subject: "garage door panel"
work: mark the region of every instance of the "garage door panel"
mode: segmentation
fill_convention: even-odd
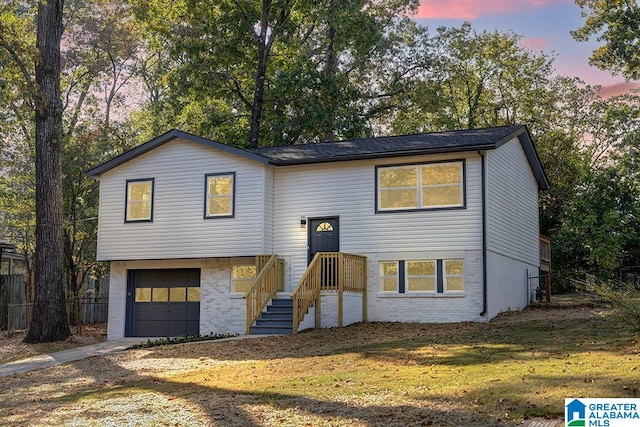
[[[163,320],[161,321],[146,320],[144,321],[138,321],[134,322],[133,329],[133,336],[144,336],[153,337],[166,336],[167,326],[167,322]]]
[[[187,335],[194,336],[196,336],[200,334],[199,327],[199,321],[187,321]]]
[[[166,305],[160,306],[156,304],[137,304],[135,312],[135,320],[167,320],[167,314],[169,310]]]
[[[199,299],[200,269],[159,269],[157,270],[133,270],[129,272],[129,296],[128,336],[166,336],[199,335],[200,304]]]
[[[185,321],[187,320],[187,311],[186,307],[183,302],[181,306],[179,306],[176,304],[172,304],[167,314],[167,319],[170,321],[180,320]]]

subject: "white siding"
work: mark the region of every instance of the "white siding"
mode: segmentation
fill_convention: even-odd
[[[274,201],[274,175],[273,168],[265,166],[264,171],[265,176],[264,181],[264,204],[263,227],[264,231],[263,236],[264,246],[262,252],[266,254],[270,253],[274,253],[273,246],[273,223]]]
[[[466,156],[466,209],[427,210],[411,212],[375,213],[375,166],[465,158],[462,154],[442,156],[425,156],[394,159],[372,160],[277,168],[275,172],[274,253],[291,256],[293,267],[293,286],[301,276],[307,265],[307,230],[300,227],[300,216],[311,217],[339,216],[340,251],[360,254],[383,252],[469,250],[482,249],[480,159],[474,154]]]
[[[488,250],[535,266],[539,266],[539,229],[538,186],[521,145],[518,139],[513,139],[497,149],[487,153],[488,171]]]
[[[100,178],[100,217],[98,235],[98,260],[166,259],[253,255],[264,251],[265,225],[265,166],[256,162],[206,147],[200,144],[178,139],[165,144],[103,174]],[[235,172],[235,217],[204,219],[204,208],[205,174]],[[126,179],[151,178],[155,178],[153,214],[153,222],[124,223]]]
[[[526,263],[492,252],[488,252],[488,281],[489,285],[488,294],[488,317],[491,318],[503,311],[515,310],[519,310],[527,306],[532,297],[537,285],[537,281],[529,284],[527,278],[527,272],[537,277],[537,269]]]

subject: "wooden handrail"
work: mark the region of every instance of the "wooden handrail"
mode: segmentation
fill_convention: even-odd
[[[321,291],[326,290],[338,291],[339,296],[339,324],[341,325],[342,296],[344,292],[359,292],[366,293],[366,257],[358,255],[338,252],[334,253],[324,253],[318,252],[314,257],[296,286],[291,296],[293,300],[293,332],[296,333],[301,322],[313,304],[318,301]],[[320,307],[316,303],[316,316]]]
[[[261,267],[251,288],[243,296],[246,300],[246,333],[249,334],[251,326],[261,314],[267,303],[276,295],[279,281],[279,267],[278,258],[275,254],[270,256],[262,255],[256,257],[256,261],[257,267]]]
[[[298,328],[302,319],[301,315],[303,316],[306,314],[313,303],[319,297],[320,289],[320,278],[319,271],[316,267],[321,256],[321,253],[316,253],[314,257],[291,294],[293,301],[293,334],[297,333]]]

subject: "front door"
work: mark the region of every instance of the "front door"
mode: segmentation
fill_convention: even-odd
[[[309,226],[308,264],[309,264],[317,252],[339,252],[339,231],[338,227],[339,223],[338,217],[330,217],[326,218],[322,218],[310,219]]]
[[[339,252],[339,221],[338,217],[330,217],[326,218],[309,219],[309,226],[308,264],[312,261],[316,253],[321,252]],[[331,288],[338,285],[337,277],[338,269],[337,259],[332,258],[328,259],[323,258],[321,261],[321,287]]]

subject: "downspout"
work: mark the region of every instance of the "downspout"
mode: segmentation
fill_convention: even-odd
[[[486,215],[487,217],[486,208],[486,173],[485,156],[482,151],[477,151],[481,159],[481,178],[482,184],[481,183],[482,216],[482,241],[483,263],[483,281],[482,285],[483,295],[483,300],[482,304],[483,310],[479,315],[484,317],[487,313],[488,302],[487,301],[487,228]]]

